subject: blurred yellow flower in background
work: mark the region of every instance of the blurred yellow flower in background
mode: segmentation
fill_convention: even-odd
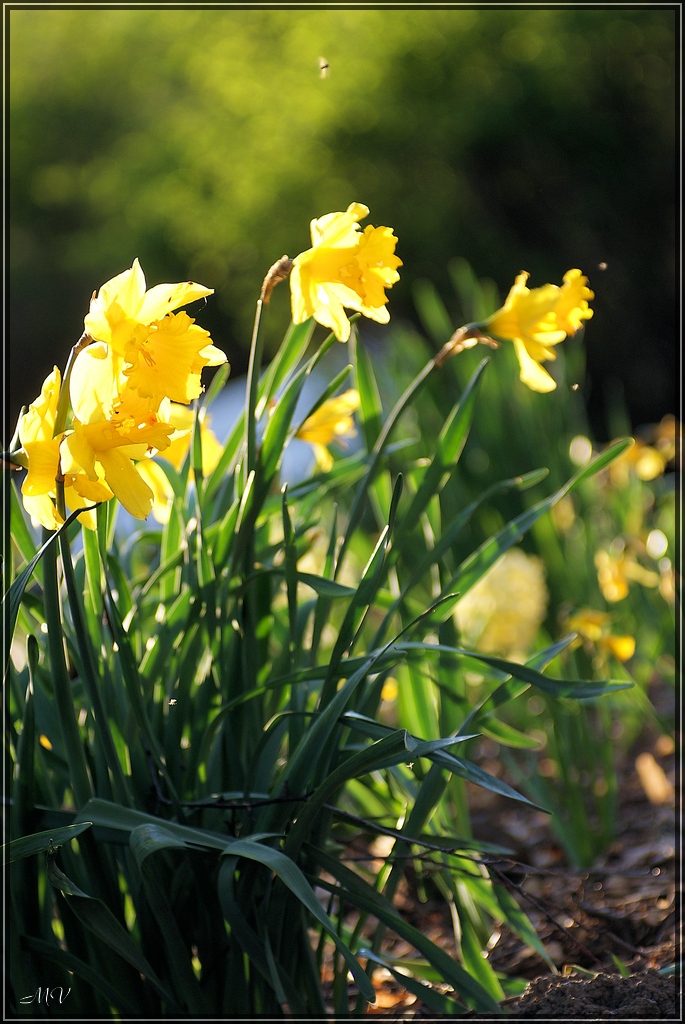
[[[528,654],[546,614],[548,599],[543,563],[538,557],[528,555],[520,548],[512,548],[506,552],[464,596],[458,603],[454,612],[457,625],[465,644],[481,652],[501,655],[516,660],[523,660]]]
[[[636,582],[644,586],[652,588],[659,586],[660,578],[658,574],[643,567],[623,543],[612,545],[612,550],[599,549],[595,554],[594,559],[599,586],[605,600],[610,603],[616,603],[624,599],[628,595],[630,582]]]
[[[479,326],[496,340],[513,342],[520,367],[520,380],[533,390],[548,393],[556,388],[556,382],[542,366],[542,362],[556,359],[554,346],[563,341],[567,335],[573,335],[593,313],[587,302],[595,296],[587,286],[587,278],[576,268],[565,273],[562,286],[547,284],[531,290],[525,285],[530,275],[522,271],[517,277],[503,306]]]
[[[659,424],[653,424],[640,431],[640,436],[634,437],[634,445],[611,463],[606,470],[613,485],[619,485],[627,483],[632,472],[643,482],[649,482],[664,474],[670,463],[674,462],[682,447],[682,427],[672,414],[663,417]]]
[[[350,389],[342,394],[326,401],[308,417],[296,432],[296,437],[312,445],[318,467],[324,472],[329,471],[333,464],[333,458],[327,446],[336,441],[341,443],[344,439],[355,436],[356,431],[352,414],[359,406],[359,393],[354,389]]]
[[[620,635],[612,633],[611,628],[612,616],[608,613],[588,608],[584,608],[569,617],[566,622],[567,628],[594,647],[612,653],[619,661],[624,662],[630,659],[635,652],[635,637],[626,634]]]
[[[378,322],[387,323],[389,319],[385,291],[400,279],[397,269],[403,263],[394,254],[397,239],[390,228],[367,226],[362,233],[358,221],[368,216],[369,208],[359,203],[352,203],[345,212],[331,213],[310,222],[312,247],[294,258],[290,278],[292,318],[296,325],[312,317],[319,323],[333,331],[338,340],[347,341],[351,331],[345,308],[352,309]]]

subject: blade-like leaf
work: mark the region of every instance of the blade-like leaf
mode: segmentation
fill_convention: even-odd
[[[376,999],[375,993],[367,976],[356,958],[338,935],[333,923],[325,912],[303,873],[289,857],[278,851],[250,840],[238,840],[225,851],[232,856],[248,858],[262,864],[274,872],[287,887],[328,932],[340,953],[345,960],[364,998],[371,1003],[375,1003]]]
[[[47,876],[52,886],[62,893],[69,907],[83,925],[126,961],[139,973],[145,976],[167,1005],[169,1009],[178,1013],[181,1009],[176,1003],[173,997],[160,982],[144,955],[127,932],[104,903],[86,894],[67,877],[54,863],[54,858],[50,858],[48,862]]]
[[[81,834],[92,826],[92,822],[87,821],[81,823],[48,830],[13,840],[2,846],[3,865],[9,863],[47,851],[53,851],[58,847]]]

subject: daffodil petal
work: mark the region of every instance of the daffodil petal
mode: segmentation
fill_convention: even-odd
[[[137,319],[143,323],[149,323],[161,319],[169,313],[193,301],[213,294],[214,289],[208,288],[194,282],[184,282],[175,284],[163,284],[157,285],[147,291],[138,312]]]
[[[541,365],[530,356],[524,343],[519,338],[514,338],[513,342],[520,368],[520,380],[534,391],[544,393],[553,391],[558,386],[554,380]]]
[[[135,518],[144,519],[148,516],[152,508],[153,496],[152,490],[142,479],[131,460],[124,455],[119,449],[99,452],[99,459],[105,472],[106,481],[124,508]]]

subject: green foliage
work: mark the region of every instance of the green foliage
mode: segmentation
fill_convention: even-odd
[[[668,417],[645,430],[619,460],[579,481],[571,494],[560,495],[551,515],[537,518],[522,544],[526,552],[543,560],[548,603],[538,642],[553,643],[574,629],[574,617],[588,610],[606,618],[595,636],[581,634],[572,645],[563,644],[552,663],[559,676],[607,676],[636,682],[637,686],[601,702],[576,705],[539,695],[511,705],[507,730],[500,723],[486,735],[512,749],[503,752],[506,765],[528,795],[553,812],[551,822],[570,861],[578,866],[588,867],[611,842],[616,828],[617,764],[646,726],[673,737],[673,721],[652,705],[652,693],[673,692],[675,681],[675,631],[676,475],[672,472],[677,456],[680,426]],[[452,539],[452,549],[466,552],[478,543],[485,554],[494,532],[499,536],[535,508],[525,488],[509,489],[493,501],[486,486],[511,471],[512,464],[524,471],[543,465],[549,469],[548,485],[565,488],[564,480],[599,451],[610,455],[611,448],[596,443],[587,418],[588,381],[581,338],[567,338],[554,369],[559,385],[551,402],[513,381],[517,369],[512,351],[498,350],[484,379],[480,399],[495,415],[475,417],[458,473],[441,493],[447,518],[475,502],[479,504],[462,536]],[[450,331],[446,302],[455,303],[465,321],[489,316],[498,304],[491,280],[479,281],[465,260],[450,263],[453,295],[445,301],[431,281],[419,281],[415,294],[419,315],[429,339],[441,346]],[[433,385],[426,394],[415,425],[423,437],[431,436],[449,413],[452,389]],[[467,386],[480,354],[467,351],[445,365],[458,391]],[[396,330],[393,349],[400,365],[423,345],[420,336]],[[613,592],[599,571],[603,557],[612,561],[626,590]],[[536,730],[538,750],[514,743],[509,729]],[[611,411],[611,427],[618,434],[630,429],[626,411],[618,402]],[[620,659],[612,642],[619,637],[634,641],[634,652]]]
[[[336,462],[331,472],[288,485],[282,478],[283,457],[299,425],[294,416],[302,388],[334,339],[309,352],[310,324],[289,330],[268,369],[262,373],[260,323],[255,330],[244,406],[215,468],[203,476],[198,425],[181,470],[168,473],[175,493],[167,522],[117,529],[114,501],[99,506],[96,532],[69,523],[34,555],[31,527],[16,494],[11,506],[16,577],[6,596],[16,620],[15,649],[8,663],[8,750],[12,766],[9,857],[12,1011],[56,969],[73,990],[69,1009],[74,1017],[141,1016],[362,1015],[374,998],[374,971],[383,964],[436,1012],[497,1011],[503,983],[483,955],[494,921],[504,921],[524,941],[546,955],[523,911],[487,870],[487,855],[506,852],[471,837],[466,782],[527,805],[532,801],[468,757],[469,743],[482,733],[523,748],[527,738],[499,715],[530,687],[552,702],[608,700],[632,684],[543,672],[572,637],[551,644],[523,663],[463,646],[454,624],[453,609],[500,557],[564,498],[582,489],[628,447],[620,440],[539,497],[544,472],[520,474],[509,456],[505,481],[455,506],[453,489],[491,366],[480,363],[451,399],[440,431],[416,438],[411,456],[401,446],[403,425],[442,369],[431,358],[386,412],[373,363],[354,340],[352,371],[360,396],[361,448]],[[393,903],[409,860],[418,865],[423,884],[435,884],[454,912],[454,955],[405,920]],[[493,494],[521,496],[531,488],[537,499],[482,538],[482,513]],[[391,839],[380,868],[346,865],[351,840]],[[477,669],[484,689],[478,707],[468,700],[466,677]],[[393,960],[390,936],[404,938],[417,954]],[[321,983],[324,966],[334,978],[328,988]],[[396,704],[386,696],[393,684],[399,689]],[[343,383],[339,374],[321,397]]]

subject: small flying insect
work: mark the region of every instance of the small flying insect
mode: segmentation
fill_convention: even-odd
[[[319,69],[320,77],[324,78],[328,77],[329,69],[329,65],[324,57],[319,57]]]
[[[176,700],[178,699],[172,698],[168,700],[168,704],[171,706],[173,706],[177,705],[178,701]]]
[[[598,269],[602,271],[604,271],[608,269],[608,264],[603,261],[598,264]]]

